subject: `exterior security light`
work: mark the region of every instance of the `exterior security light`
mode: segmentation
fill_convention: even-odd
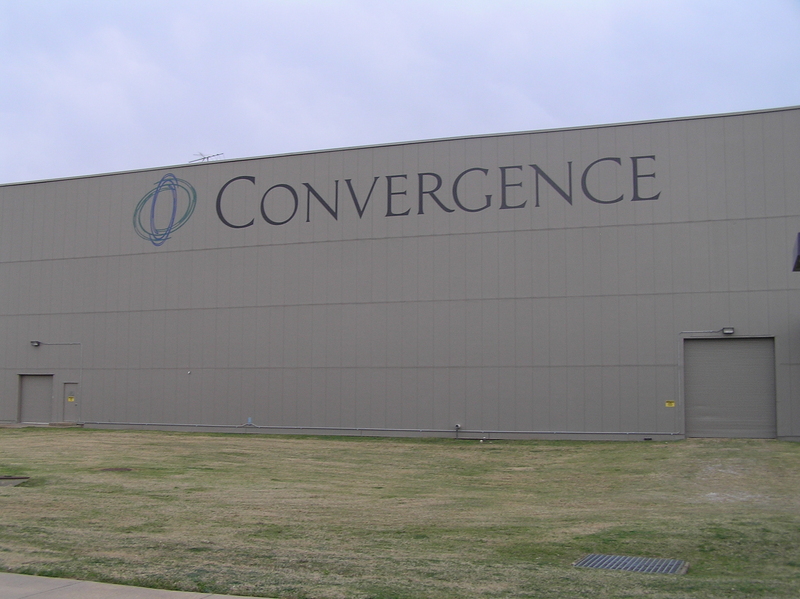
[[[733,335],[735,331],[736,330],[732,327],[724,327],[726,328],[722,328],[722,333],[725,335]]]
[[[31,346],[35,347],[39,347],[41,344],[41,342],[40,341],[32,340],[34,341],[30,341]]]

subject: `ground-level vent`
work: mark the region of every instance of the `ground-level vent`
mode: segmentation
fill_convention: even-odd
[[[684,574],[688,571],[689,565],[687,561],[673,559],[635,557],[595,554],[590,554],[573,564],[577,567],[581,567],[649,573],[678,574]]]

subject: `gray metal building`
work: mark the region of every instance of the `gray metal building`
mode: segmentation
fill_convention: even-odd
[[[82,422],[86,425],[278,432],[514,438],[681,438],[685,436],[800,437],[800,273],[792,272],[794,243],[800,228],[800,107],[737,114],[418,142],[186,165],[141,171],[0,186],[0,422]]]

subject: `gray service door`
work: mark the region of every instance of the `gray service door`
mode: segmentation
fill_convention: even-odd
[[[50,423],[52,419],[53,389],[53,375],[20,375],[20,422],[27,423]]]
[[[63,422],[72,423],[78,422],[78,400],[77,395],[78,387],[78,383],[63,383]]]
[[[687,437],[776,438],[776,400],[774,338],[745,339],[721,338],[717,339],[684,339],[685,416]]]

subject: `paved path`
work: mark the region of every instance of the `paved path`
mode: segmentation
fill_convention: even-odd
[[[223,599],[235,596],[192,592],[182,592],[73,580],[5,573],[0,573],[0,599],[25,599],[29,598],[42,599],[211,599]]]

